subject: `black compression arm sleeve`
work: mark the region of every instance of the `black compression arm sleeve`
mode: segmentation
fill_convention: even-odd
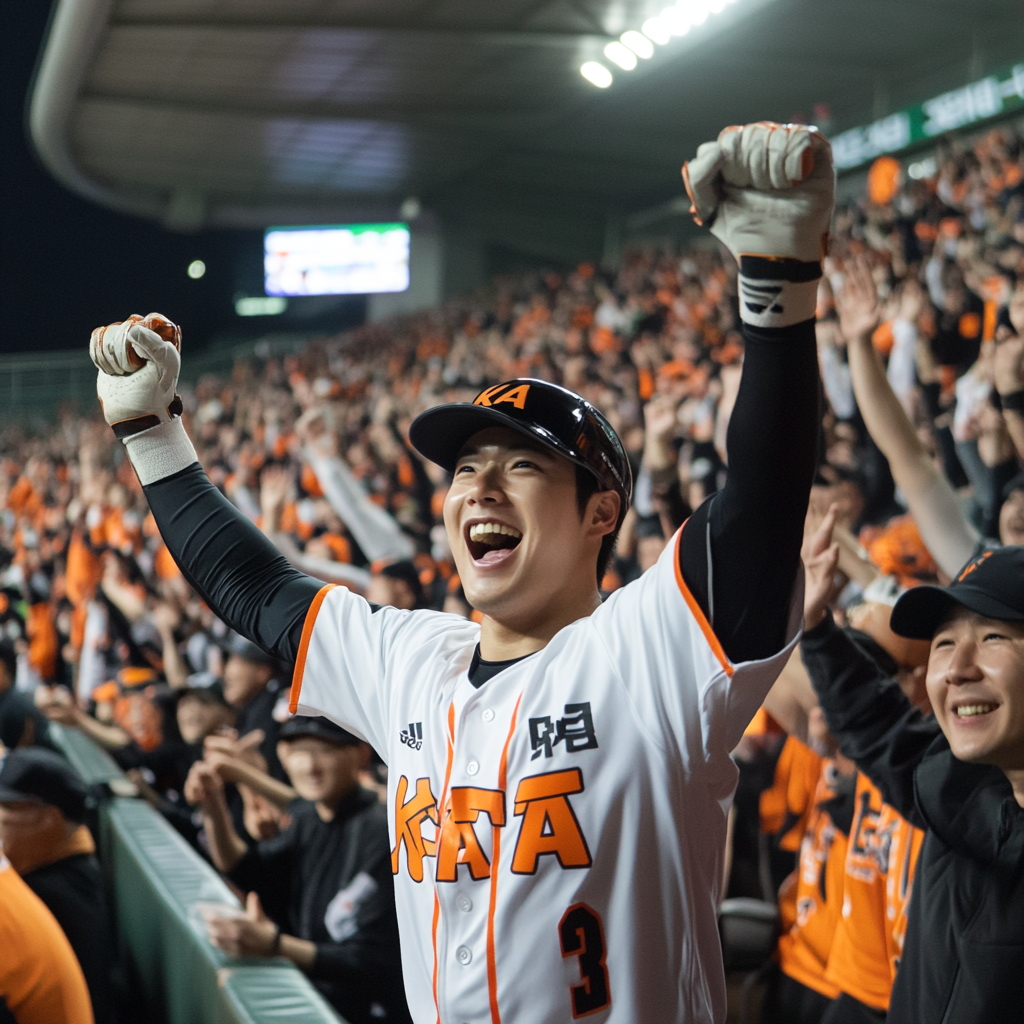
[[[306,613],[323,583],[294,569],[267,538],[228,501],[208,479],[198,463],[143,488],[165,543],[191,586],[227,624],[275,656],[291,663],[296,658]]]
[[[819,417],[819,379],[814,320],[783,328],[758,328],[744,325],[745,353],[741,384],[727,433],[728,471],[725,487],[696,511],[683,531],[680,547],[680,568],[689,589],[703,609],[728,657],[735,662],[764,658],[776,653],[784,643],[790,598],[797,571],[805,517],[815,465]],[[714,579],[708,587],[708,530]]]

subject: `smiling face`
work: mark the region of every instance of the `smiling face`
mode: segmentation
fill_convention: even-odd
[[[470,439],[459,458],[444,506],[445,527],[459,575],[469,603],[486,615],[523,630],[555,613],[559,605],[576,606],[581,595],[596,593],[596,562],[602,538],[616,528],[620,498],[614,491],[601,491],[591,496],[581,517],[577,502],[576,465],[513,430],[498,427],[481,431]]]
[[[278,756],[288,775],[292,785],[303,799],[333,807],[358,784],[358,772],[369,760],[369,746],[364,743],[340,745],[314,736],[300,736],[292,739],[280,741],[277,746]]]
[[[956,757],[963,761],[994,765],[1008,772],[1024,770],[1024,623],[995,621],[961,608],[940,626],[932,639],[927,678],[927,688],[933,711]]]

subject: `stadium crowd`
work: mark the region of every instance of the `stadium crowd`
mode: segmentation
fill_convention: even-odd
[[[98,1022],[117,1018],[98,952],[112,949],[107,917],[95,909],[102,882],[75,783],[50,746],[48,722],[80,729],[113,754],[146,798],[235,885],[246,901],[246,918],[210,918],[210,940],[231,953],[292,958],[348,1020],[403,1020],[385,812],[377,799],[387,770],[366,745],[324,720],[290,719],[286,701],[291,669],[226,629],[190,587],[165,548],[122,447],[98,417],[67,414],[44,436],[29,436],[9,427],[0,439],[0,745],[9,752],[0,773],[0,840],[6,860],[52,911],[81,963]],[[618,269],[591,266],[507,276],[485,292],[434,310],[314,341],[298,356],[237,363],[229,379],[205,378],[183,394],[186,426],[209,478],[304,572],[353,588],[378,603],[471,615],[440,523],[447,474],[415,455],[406,437],[416,414],[441,402],[469,401],[490,384],[518,376],[546,379],[578,392],[607,414],[633,462],[636,491],[603,589],[622,587],[650,567],[693,508],[721,487],[727,471],[726,429],[744,363],[733,264],[717,247],[628,251]],[[807,532],[839,545],[829,618],[926,714],[927,643],[897,637],[888,623],[892,604],[907,587],[953,580],[966,562],[996,545],[1024,545],[1024,135],[1001,127],[968,142],[945,142],[919,179],[885,156],[870,168],[866,196],[838,208],[816,314],[824,409]],[[766,979],[763,1021],[883,1021],[901,955],[922,830],[888,803],[832,737],[816,693],[831,683],[818,629],[811,631],[734,754],[742,772],[732,817],[727,894],[779,902],[780,936]]]

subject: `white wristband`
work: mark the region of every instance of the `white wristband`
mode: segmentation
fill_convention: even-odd
[[[142,485],[145,486],[172,475],[198,461],[195,450],[179,417],[122,439],[130,460]]]
[[[795,282],[782,279],[753,279],[745,276],[741,273],[739,277],[739,307],[742,320],[752,326],[773,328],[790,326],[814,318],[817,299],[818,280]]]

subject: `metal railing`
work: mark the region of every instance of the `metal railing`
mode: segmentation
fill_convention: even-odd
[[[96,392],[96,371],[84,346],[78,349],[48,353],[24,353],[0,356],[0,426],[21,423],[33,429],[42,429],[53,423],[62,410],[82,414],[99,414]],[[237,359],[264,360],[300,352],[310,340],[310,334],[280,333],[241,343],[235,342],[216,344],[202,352],[187,356],[183,361],[181,379],[183,384],[194,384],[206,374],[229,375]]]
[[[86,784],[101,794],[99,809],[99,853],[112,887],[120,954],[130,962],[132,976],[142,984],[144,1000],[170,1024],[344,1024],[301,972],[287,960],[231,959],[210,944],[196,905],[204,901],[240,907],[237,898],[210,865],[145,801],[118,795],[132,786],[112,759],[80,732],[51,723],[51,736]]]

